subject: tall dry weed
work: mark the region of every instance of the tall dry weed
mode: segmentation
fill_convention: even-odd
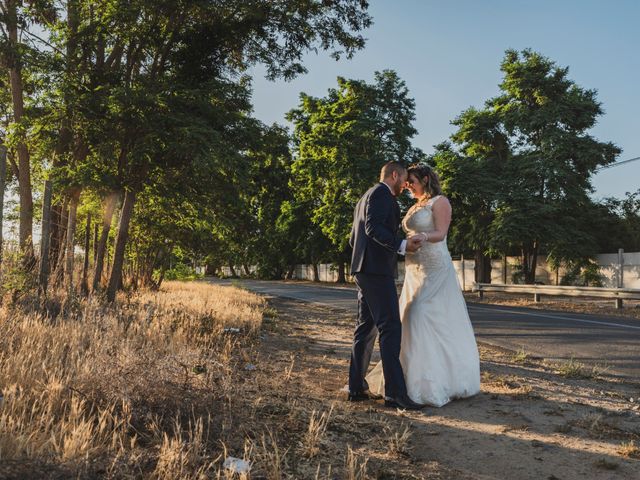
[[[309,457],[312,457],[318,454],[322,440],[323,440],[334,408],[332,405],[329,411],[327,411],[320,413],[315,410],[312,411],[307,430],[304,437],[302,447],[303,454]]]
[[[54,308],[38,309],[36,303],[0,307],[0,390],[3,400],[0,410],[0,461],[41,461],[50,465],[66,465],[80,477],[92,477],[91,468],[102,469],[118,477],[118,468],[131,468],[130,462],[140,462],[135,471],[153,471],[156,478],[197,478],[212,468],[210,453],[205,447],[211,420],[209,413],[219,399],[233,397],[234,383],[231,379],[236,354],[260,328],[264,299],[243,290],[197,283],[167,282],[159,292],[143,292],[129,297],[121,296],[114,305],[106,305],[97,298],[68,300],[62,315]],[[140,454],[142,448],[157,452],[155,460]]]
[[[345,463],[346,476],[347,480],[366,480],[367,476],[367,468],[368,458],[360,458],[353,450],[350,445],[347,448],[347,452],[346,456]]]

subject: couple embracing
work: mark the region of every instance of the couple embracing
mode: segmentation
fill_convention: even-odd
[[[384,397],[386,406],[416,410],[428,405],[440,407],[453,399],[476,395],[480,389],[479,356],[467,309],[446,243],[446,237],[451,218],[451,207],[446,197],[442,196],[437,175],[428,165],[421,164],[406,168],[398,162],[388,162],[382,169],[379,182],[362,196],[355,209],[350,244],[353,249],[351,272],[358,288],[358,317],[354,334],[349,375],[348,401],[360,401]],[[406,240],[399,238],[400,212],[396,198],[407,187],[416,201],[402,220],[402,227],[406,234]],[[405,278],[399,301],[395,284],[398,254],[405,255]],[[367,374],[376,338],[379,334],[381,360],[371,372]]]

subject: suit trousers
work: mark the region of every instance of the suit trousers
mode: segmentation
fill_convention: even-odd
[[[385,396],[392,398],[404,397],[406,393],[406,386],[402,369],[399,358],[401,342],[401,325],[398,298],[394,278],[387,276],[358,273],[354,276],[358,291],[358,317],[354,333],[349,376],[349,391],[353,393],[361,392],[369,389],[365,378],[371,359],[376,337],[379,332],[379,344],[385,382]]]

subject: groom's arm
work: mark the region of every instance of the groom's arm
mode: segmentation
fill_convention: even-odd
[[[392,214],[393,202],[388,198],[388,193],[381,189],[377,189],[372,192],[368,199],[365,214],[365,232],[367,236],[383,247],[393,252],[400,252],[403,246],[406,246],[406,241],[398,239],[395,234],[389,227],[385,225],[385,220]]]

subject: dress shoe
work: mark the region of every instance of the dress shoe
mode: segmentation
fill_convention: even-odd
[[[368,390],[363,392],[349,392],[347,400],[351,402],[355,402],[371,400],[379,400],[383,396],[375,394]]]
[[[413,401],[406,395],[405,396],[394,398],[385,397],[385,406],[387,407],[398,408],[408,410],[419,410],[425,407],[426,405],[417,403]]]

